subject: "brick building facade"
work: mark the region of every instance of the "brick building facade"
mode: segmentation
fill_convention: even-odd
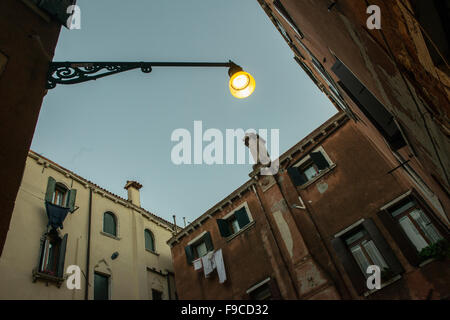
[[[447,219],[440,202],[430,196],[401,170],[393,170],[393,166],[366,136],[359,133],[357,125],[341,112],[329,120],[280,157],[280,172],[274,176],[260,176],[258,166],[250,175],[251,179],[170,239],[178,295],[180,299],[332,299],[448,299],[450,275],[449,261],[417,256],[423,247],[436,242],[445,243],[449,236]],[[204,269],[195,270],[199,257],[220,251],[223,258],[227,281],[219,281],[218,273],[213,272],[206,279]],[[383,288],[373,291],[367,289],[365,272],[367,264],[380,265]],[[415,237],[414,232],[421,234]]]
[[[449,1],[398,0],[392,1],[370,0],[347,1],[329,0],[308,1],[304,0],[257,0],[292,50],[299,65],[339,109],[345,111],[355,123],[358,130],[369,138],[392,166],[428,186],[431,193],[438,197],[445,207],[449,206],[449,171],[450,166],[449,117],[450,106],[449,49]],[[367,22],[374,12],[368,13],[368,6],[376,5],[380,10],[381,29],[368,29]]]

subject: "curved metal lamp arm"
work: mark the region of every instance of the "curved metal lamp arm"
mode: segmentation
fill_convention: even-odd
[[[111,75],[126,71],[140,68],[142,72],[149,73],[152,71],[152,67],[222,67],[235,68],[237,65],[230,60],[229,62],[220,63],[212,62],[54,62],[50,63],[47,78],[47,89],[55,88],[57,84],[74,84],[94,80]]]

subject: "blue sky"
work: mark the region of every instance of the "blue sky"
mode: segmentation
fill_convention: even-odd
[[[256,89],[252,96],[243,100],[233,98],[228,89],[227,68],[155,68],[149,75],[136,70],[85,83],[65,86],[60,85],[49,91],[44,100],[32,145],[33,150],[120,196],[126,197],[125,180],[136,180],[143,184],[141,191],[141,203],[144,208],[170,221],[175,213],[179,223],[183,217],[192,221],[248,180],[252,165],[174,165],[171,160],[171,150],[177,143],[170,141],[174,129],[185,128],[193,133],[194,120],[202,120],[204,129],[217,128],[225,134],[225,129],[280,129],[280,153],[284,152],[337,112],[329,100],[311,81],[294,60],[292,51],[255,0],[135,0],[131,2],[115,0],[77,0],[81,10],[81,30],[62,30],[54,61],[204,61],[225,62],[231,59],[255,77]]]

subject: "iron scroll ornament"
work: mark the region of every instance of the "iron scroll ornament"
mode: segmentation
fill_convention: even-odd
[[[74,84],[94,80],[111,75],[131,70],[140,68],[143,73],[150,73],[153,67],[236,67],[237,65],[231,61],[223,63],[221,62],[54,62],[50,63],[47,78],[46,88],[51,89],[55,88],[57,84]]]
[[[150,73],[152,70],[151,63],[147,63],[139,62],[135,63],[125,62],[84,62],[80,63],[64,62],[55,62],[50,64],[46,88],[51,89],[55,88],[57,84],[74,84],[94,80],[111,75],[134,69],[140,68],[143,73]]]

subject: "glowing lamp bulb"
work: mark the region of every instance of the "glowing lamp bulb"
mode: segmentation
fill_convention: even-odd
[[[255,81],[253,77],[249,73],[242,71],[238,71],[232,75],[230,79],[229,86],[230,91],[233,96],[240,99],[245,98],[251,95],[255,89]]]

